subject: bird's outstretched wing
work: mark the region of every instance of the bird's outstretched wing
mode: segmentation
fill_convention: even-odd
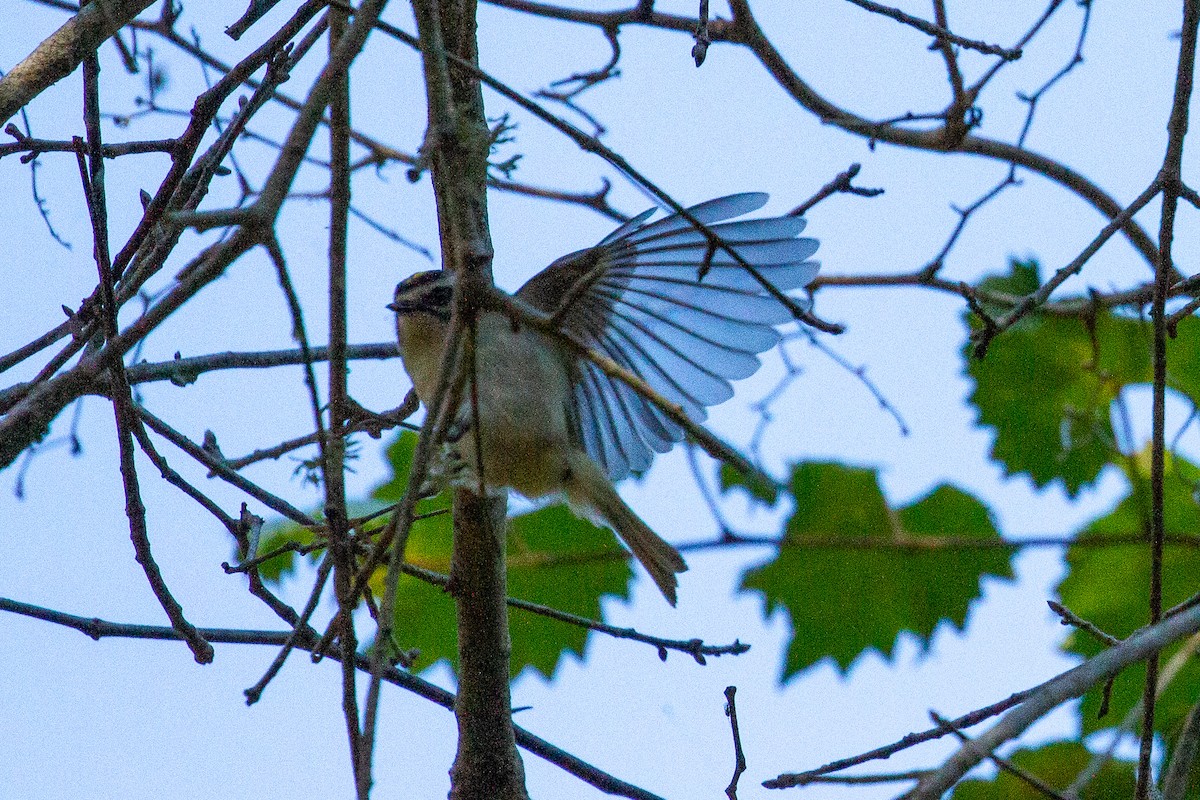
[[[516,296],[548,314],[558,314],[563,330],[636,374],[667,399],[680,405],[691,419],[703,421],[706,408],[732,397],[731,380],[748,377],[761,366],[757,354],[771,348],[780,338],[775,326],[792,320],[792,313],[724,250],[711,248],[708,237],[680,214],[649,222],[653,209],[629,220],[594,247],[562,257],[525,284]],[[648,468],[656,452],[666,452],[684,433],[653,405],[588,362],[573,376],[577,434],[584,449],[614,481]],[[726,221],[761,208],[769,197],[764,193],[745,193],[714,199],[687,209],[691,215],[722,239],[782,293],[810,284],[820,267],[811,257],[819,245],[815,238],[798,238],[806,223],[802,218],[790,217]]]

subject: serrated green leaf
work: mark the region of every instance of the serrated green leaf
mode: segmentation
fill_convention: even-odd
[[[982,502],[958,488],[943,484],[921,499],[899,510],[898,515],[903,529],[911,535],[957,539],[967,546],[960,550],[948,548],[908,557],[914,559],[909,568],[911,577],[907,584],[913,619],[917,620],[915,631],[921,636],[926,631],[931,634],[940,621],[947,620],[960,630],[964,628],[970,602],[979,596],[981,581],[985,575],[1012,580],[1011,551],[1001,547],[972,549],[969,543],[982,540],[1001,540],[989,510]]]
[[[785,543],[771,562],[744,573],[741,588],[762,591],[768,614],[780,609],[788,611],[793,625],[782,680],[786,680],[827,656],[845,671],[864,650],[874,649],[889,657],[901,632],[910,631],[926,645],[938,624],[944,620],[962,628],[971,601],[978,596],[983,575],[1010,577],[1009,553],[1005,548],[955,547],[947,538],[961,543],[1000,539],[985,505],[955,487],[941,486],[914,503],[893,511],[886,503],[874,471],[831,463],[805,463],[794,466],[789,489],[797,509],[787,522]]]
[[[977,408],[979,424],[996,430],[990,456],[1002,464],[1008,474],[1026,473],[1039,488],[1059,479],[1071,497],[1096,480],[1101,470],[1117,457],[1109,407],[1124,386],[1145,379],[1148,368],[1147,352],[1138,347],[1145,331],[1139,322],[1102,313],[1091,322],[1076,318],[1037,316],[1026,320],[994,339],[984,359],[967,356],[967,372],[976,384],[968,400]]]
[[[1057,742],[1036,748],[1018,750],[1007,758],[1012,764],[1039,779],[1051,788],[1061,792],[1071,785],[1092,759],[1092,754],[1079,742]],[[952,800],[1043,800],[1047,795],[1024,780],[1008,772],[1001,771],[993,780],[972,779],[961,782],[953,791]],[[1135,785],[1134,765],[1128,762],[1109,759],[1077,796],[1080,800],[1126,800],[1133,796]]]
[[[736,487],[744,490],[753,498],[769,506],[775,505],[778,500],[780,489],[776,484],[763,480],[761,476],[745,474],[726,463],[722,463],[719,472],[720,488],[724,493]]]
[[[1001,463],[1008,474],[1027,474],[1039,488],[1059,479],[1071,497],[1096,480],[1104,466],[1120,460],[1111,423],[1111,405],[1125,387],[1152,382],[1151,329],[1146,321],[1116,314],[1105,308],[1092,308],[1071,317],[1034,312],[992,340],[985,359],[974,359],[972,345],[964,348],[965,371],[975,384],[969,400],[978,411],[978,424],[995,430],[991,457]],[[1168,342],[1168,386],[1200,399],[1200,362],[1194,356],[1200,346],[1200,320],[1190,316],[1179,323],[1176,338]],[[1010,274],[987,278],[980,287],[1021,296],[1037,289],[1036,262],[1012,262]],[[1008,310],[984,306],[991,313],[1004,313]],[[972,326],[978,327],[978,320],[968,314]]]
[[[632,568],[613,532],[576,517],[564,505],[554,505],[509,520],[508,579],[511,596],[591,619],[602,619],[600,600],[605,595],[627,599]],[[513,642],[512,671],[514,677],[529,666],[550,679],[564,655],[571,652],[582,659],[589,632],[579,627],[520,610],[510,610],[510,629]]]
[[[1150,502],[1149,451],[1143,452],[1126,471],[1132,488],[1111,513],[1092,522],[1078,536],[1083,541],[1090,535],[1129,536],[1129,546],[1101,546],[1075,545],[1067,550],[1068,573],[1057,589],[1063,605],[1108,633],[1122,639],[1148,622],[1148,596],[1150,557],[1145,525]],[[1194,496],[1200,469],[1180,458],[1168,458],[1164,484],[1164,525],[1168,538],[1163,557],[1163,602],[1167,608],[1195,594],[1200,567],[1200,546],[1169,541],[1175,539],[1200,542],[1200,509]],[[1104,718],[1097,718],[1101,697],[1099,686],[1085,696],[1081,709],[1084,733],[1116,726],[1142,696],[1145,674],[1144,665],[1134,665],[1120,673],[1114,685],[1110,713]],[[1200,664],[1192,657],[1155,704],[1157,727],[1170,738],[1178,730],[1187,711],[1200,699]],[[1099,653],[1105,646],[1083,632],[1072,632],[1063,648],[1085,658]],[[1164,665],[1178,650],[1178,645],[1162,652]]]

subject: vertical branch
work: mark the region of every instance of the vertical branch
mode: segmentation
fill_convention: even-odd
[[[454,497],[454,536],[451,574],[457,609],[459,691],[455,708],[459,731],[458,750],[452,771],[451,800],[524,800],[527,796],[522,765],[512,728],[509,677],[510,644],[506,606],[505,503],[503,497],[487,497],[460,488]],[[462,296],[473,297],[472,287],[491,283],[491,243],[487,225],[486,178],[490,140],[477,71],[448,69],[450,57],[477,66],[476,0],[414,0],[413,5],[421,44],[428,103],[428,132],[424,143],[437,201],[443,268],[456,271]]]
[[[511,703],[509,685],[509,658],[511,650],[506,600],[505,503],[461,489],[455,495],[453,508],[455,527],[451,572],[457,609],[459,690],[455,705],[459,731],[458,751],[452,770],[451,800],[526,800],[523,765],[516,748],[511,719]]]
[[[165,584],[150,549],[144,505],[141,499],[136,469],[133,430],[139,423],[135,413],[132,393],[122,360],[118,357],[111,365],[112,398],[119,444],[120,466],[126,499],[126,510],[136,557],[155,595],[174,627],[189,645],[197,663],[210,663],[214,656],[213,648],[185,618],[182,609]],[[108,235],[107,209],[104,187],[104,163],[100,124],[99,91],[99,59],[94,51],[87,54],[83,59],[85,129],[87,134],[86,159],[83,142],[76,137],[76,149],[86,201],[93,230],[94,256],[98,269],[103,331],[106,340],[111,341],[118,336],[117,304]]]
[[[364,590],[385,549],[391,547],[382,602],[378,612],[378,627],[371,657],[372,670],[366,698],[364,716],[364,746],[374,746],[380,688],[385,669],[385,656],[389,658],[393,648],[394,616],[399,578],[404,563],[407,540],[416,517],[415,508],[421,497],[434,455],[435,445],[444,435],[445,429],[453,417],[450,410],[458,407],[465,374],[460,357],[460,348],[451,346],[444,349],[438,371],[438,388],[428,408],[412,458],[405,492],[370,555],[366,558],[352,592],[354,596]],[[457,311],[451,316],[448,343],[457,342],[462,333],[461,315]],[[322,643],[318,643],[313,653],[320,651]]]
[[[946,65],[947,73],[953,93],[953,105],[962,111],[966,111],[961,106],[966,95],[962,73],[958,65],[953,43],[948,38],[939,37],[936,44],[941,53]],[[933,6],[936,24],[943,29],[950,30],[946,11],[945,0],[934,0]]]
[[[341,73],[333,88],[330,106],[330,199],[331,211],[329,249],[329,355],[328,368],[330,437],[324,453],[325,516],[329,529],[334,568],[334,587],[340,608],[353,608],[356,603],[352,593],[356,569],[347,523],[344,474],[345,440],[338,432],[347,416],[346,348],[347,344],[347,239],[350,202],[350,74],[348,69]],[[339,634],[343,680],[343,710],[349,738],[351,758],[358,800],[367,800],[371,785],[371,747],[363,741],[357,697],[355,659],[357,643],[352,614],[345,614]],[[328,13],[330,53],[331,57],[348,24],[348,13],[342,8],[331,5]]]
[[[1200,0],[1185,0],[1174,99],[1168,126],[1169,140],[1160,175],[1163,199],[1151,319],[1153,327],[1153,392],[1152,407],[1151,534],[1150,623],[1155,624],[1162,618],[1162,572],[1164,524],[1166,344],[1167,332],[1165,305],[1173,275],[1172,247],[1177,206],[1182,187],[1181,176],[1183,148],[1188,126],[1188,110],[1192,92],[1198,24],[1200,20]],[[1157,652],[1148,658],[1146,681],[1143,697],[1144,709],[1141,737],[1136,796],[1139,800],[1148,800],[1151,795],[1151,758],[1154,735],[1158,656]]]
[[[455,270],[464,286],[481,279],[491,284],[492,247],[487,222],[486,188],[487,162],[491,144],[491,134],[485,117],[478,73],[478,59],[475,38],[475,0],[420,0],[414,3],[422,50],[428,107],[428,128],[423,148],[430,164],[438,210],[440,238],[444,267]],[[475,70],[449,70],[450,57],[471,65]]]
[[[335,430],[341,427],[346,416],[347,396],[346,366],[347,328],[347,231],[351,189],[350,184],[349,144],[350,120],[349,93],[349,72],[345,72],[335,87],[330,107],[330,140],[331,154],[330,177],[331,218],[329,256],[329,302],[330,306],[328,375],[331,428]],[[345,501],[345,492],[343,466],[345,449],[342,437],[332,436],[328,445],[326,482],[327,504],[342,508]],[[346,26],[346,11],[336,6],[331,6],[329,12],[330,47],[332,51]]]

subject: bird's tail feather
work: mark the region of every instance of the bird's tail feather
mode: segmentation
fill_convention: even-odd
[[[655,533],[620,497],[598,467],[583,452],[573,453],[570,460],[571,474],[565,484],[568,500],[575,505],[583,505],[599,513],[647,570],[660,590],[673,607],[676,603],[677,574],[687,570],[687,566],[678,550]]]

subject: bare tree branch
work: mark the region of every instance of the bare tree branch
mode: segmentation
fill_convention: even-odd
[[[904,795],[905,800],[934,800],[953,787],[967,771],[982,759],[981,753],[992,751],[1004,743],[1013,739],[1051,710],[1113,676],[1129,665],[1143,661],[1168,645],[1200,631],[1200,608],[1195,608],[1137,632],[1118,645],[1026,693],[1021,703],[1006,714],[997,724],[974,740],[974,746],[961,748],[938,769],[923,778],[913,790]]]
[[[39,94],[76,70],[88,54],[92,54],[108,39],[154,2],[154,0],[107,0],[88,4],[43,42],[28,56],[0,79],[0,125],[6,122]]]

